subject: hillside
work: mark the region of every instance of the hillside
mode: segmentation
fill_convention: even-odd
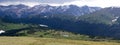
[[[114,7],[108,7],[110,8],[105,8],[100,10],[93,13],[92,13],[85,15],[79,17],[79,19],[90,23],[96,23],[109,24],[110,25],[118,23],[117,21],[120,15],[119,14],[120,8]],[[114,19],[117,19],[115,22]]]
[[[120,24],[120,22],[119,21],[120,19],[119,18],[120,15],[119,15],[120,8],[117,8],[117,7],[109,7],[109,8],[105,8],[90,14],[84,15],[79,17],[79,20],[87,23],[87,24],[90,24],[90,26],[89,25],[85,25],[87,28],[89,28],[88,30],[93,28],[93,31],[94,31],[93,35],[97,33],[97,34],[104,35],[104,36],[110,36],[111,37],[119,38],[118,34],[119,35],[119,31],[120,30],[119,27],[120,25],[119,24]],[[91,28],[91,27],[93,27]],[[92,25],[92,26],[91,26]],[[90,27],[90,28],[89,27]],[[116,35],[117,35],[117,36]]]
[[[9,30],[18,29],[25,28],[29,26],[28,24],[16,23],[12,23],[4,22],[1,18],[0,21],[0,30],[5,30],[5,31]]]

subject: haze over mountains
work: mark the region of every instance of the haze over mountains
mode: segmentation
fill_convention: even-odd
[[[25,6],[27,5],[19,4],[21,5],[16,5],[2,6],[1,4],[0,9],[0,17],[3,22],[16,23],[25,23],[40,24],[44,24],[49,26],[50,27],[57,29],[64,29],[64,30],[73,32],[77,33],[90,35],[95,36],[104,36],[111,37],[115,38],[120,39],[120,33],[119,35],[120,31],[120,27],[119,29],[120,23],[120,15],[119,11],[120,13],[120,8],[118,7],[110,7],[106,8],[94,7],[84,6],[80,7],[75,5],[57,6],[43,5],[37,5],[33,7]]]

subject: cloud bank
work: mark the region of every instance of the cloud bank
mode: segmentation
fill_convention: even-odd
[[[89,5],[87,6],[92,6],[105,7],[109,7],[113,6],[120,7],[120,0],[0,0],[0,5],[9,5],[13,4],[11,5],[23,4],[31,6],[42,4],[47,4],[55,6],[64,5],[71,5],[71,4],[80,6]]]

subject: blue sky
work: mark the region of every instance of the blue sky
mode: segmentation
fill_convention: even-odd
[[[105,7],[116,6],[116,7],[120,7],[120,0],[0,0],[0,5],[11,5],[11,4],[15,5],[19,4],[23,4],[31,6],[42,4],[49,4],[54,6],[65,5],[70,5],[71,4],[81,6],[87,5],[90,6]]]

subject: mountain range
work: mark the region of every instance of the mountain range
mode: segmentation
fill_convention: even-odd
[[[0,17],[2,21],[0,21],[0,22],[4,21],[2,22],[17,23],[26,23],[39,24],[43,24],[47,25],[52,28],[58,29],[62,29],[66,31],[70,31],[76,33],[84,34],[94,36],[101,36],[112,37],[118,39],[120,39],[120,33],[119,35],[120,31],[120,27],[119,29],[120,23],[120,15],[119,11],[120,13],[120,8],[118,7],[111,7],[103,8],[97,7],[81,6],[81,7],[74,5],[57,6],[43,5],[42,4],[31,7],[21,4],[20,5],[16,5],[2,6],[1,4],[0,9]]]
[[[45,4],[37,5],[33,7],[31,7],[21,4],[17,5],[13,5],[5,6],[0,6],[0,14],[3,15],[7,15],[15,18],[16,16],[16,18],[29,16],[32,15],[59,15],[57,14],[61,15],[59,14],[64,15],[74,15],[78,16],[91,13],[101,9],[100,7],[91,7],[85,6],[79,7],[75,5],[71,5],[61,6],[52,6]]]

